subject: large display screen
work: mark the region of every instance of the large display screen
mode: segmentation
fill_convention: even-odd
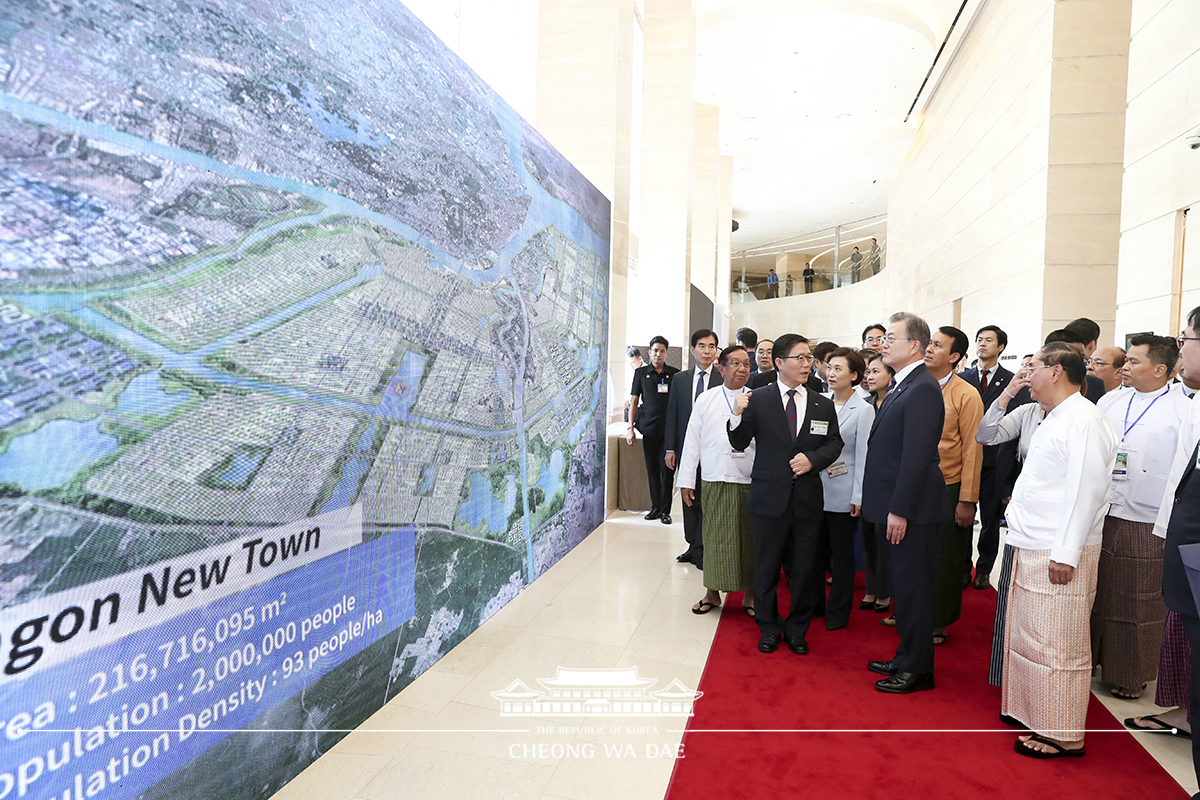
[[[0,798],[267,798],[442,656],[587,535],[603,518],[609,202],[398,2],[97,0],[83,3],[6,3],[0,13],[0,688]]]

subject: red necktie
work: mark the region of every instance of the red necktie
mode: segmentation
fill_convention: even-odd
[[[988,381],[987,377],[990,370],[985,370],[982,371],[981,383],[980,387],[981,391],[985,391],[988,386]]]
[[[787,391],[788,399],[785,409],[790,432],[794,440],[796,436],[797,414],[795,399],[796,389],[791,389]]]

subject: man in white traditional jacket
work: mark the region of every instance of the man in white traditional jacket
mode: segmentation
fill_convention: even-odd
[[[677,481],[683,502],[690,506],[695,500],[696,466],[701,466],[705,510],[701,530],[705,554],[703,580],[707,591],[704,598],[692,606],[693,613],[704,614],[721,605],[720,592],[745,592],[742,603],[748,615],[753,616],[754,603],[752,589],[755,561],[750,515],[747,504],[756,445],[752,441],[745,451],[736,451],[731,447],[726,428],[737,395],[745,393],[752,363],[748,350],[738,344],[724,348],[717,359],[723,383],[704,392],[695,400],[684,441]]]
[[[1154,523],[1158,514],[1181,426],[1190,411],[1190,402],[1184,394],[1170,391],[1168,382],[1179,353],[1175,338],[1140,334],[1132,338],[1123,369],[1128,388],[1106,394],[1097,405],[1117,430],[1120,439],[1111,490],[1111,505],[1104,524],[1102,551],[1098,568],[1097,591],[1091,619],[1091,643],[1094,663],[1102,667],[1101,679],[1112,686],[1114,697],[1140,698],[1144,685],[1157,677],[1166,610],[1160,589],[1165,539],[1154,535]]]
[[[1008,543],[1015,548],[1005,632],[1001,720],[1033,731],[1014,742],[1016,753],[1038,759],[1085,755],[1084,738],[1091,677],[1089,616],[1095,593],[1104,519],[1109,504],[1110,478],[1116,461],[1118,437],[1107,417],[1078,392],[1087,375],[1083,355],[1069,345],[1054,341],[1037,352],[1030,366],[1032,397],[1047,414],[1031,441],[1030,450],[1007,511]]]

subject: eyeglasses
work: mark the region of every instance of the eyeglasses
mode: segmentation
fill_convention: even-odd
[[[868,337],[863,340],[864,343],[869,343],[880,344],[884,342],[884,337]]]
[[[797,355],[793,356],[781,356],[780,359],[785,360],[797,360],[803,363],[811,364],[815,361],[815,357],[811,355]]]
[[[891,344],[897,341],[917,341],[908,337],[897,337],[892,335],[888,335],[883,341],[888,344]]]
[[[1106,362],[1101,360],[1093,359],[1087,359],[1085,362],[1087,365],[1099,367],[1105,367],[1112,366],[1112,362]]]
[[[1180,349],[1184,346],[1186,341],[1200,341],[1200,337],[1190,337],[1181,334],[1177,339],[1177,343]]]
[[[740,361],[730,360],[723,366],[725,366],[737,369],[737,368],[750,370],[751,364],[747,361]]]

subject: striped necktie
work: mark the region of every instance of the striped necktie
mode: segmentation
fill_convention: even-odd
[[[795,401],[796,389],[790,389],[787,391],[788,399],[786,406],[786,413],[789,430],[793,439],[796,437],[797,417],[797,410]]]

